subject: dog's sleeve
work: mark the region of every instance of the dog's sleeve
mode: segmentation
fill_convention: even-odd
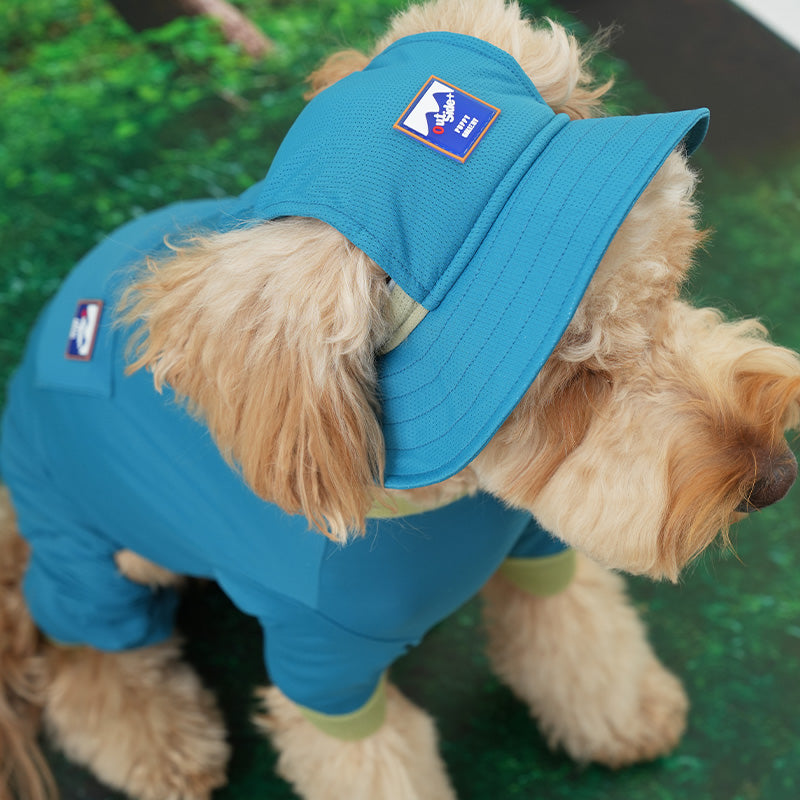
[[[404,639],[380,639],[355,632],[330,619],[317,610],[283,598],[274,598],[265,616],[261,620],[265,635],[264,646],[266,664],[272,682],[299,707],[306,717],[326,733],[339,739],[352,740],[364,738],[375,732],[383,723],[385,706],[385,681],[383,676],[389,665],[408,649],[411,644]]]
[[[413,643],[404,638],[380,638],[367,635],[326,614],[314,597],[305,602],[269,588],[240,572],[218,571],[215,576],[222,589],[242,611],[258,619],[264,631],[264,659],[270,679],[318,727],[330,735],[343,739],[361,739],[376,731],[383,722],[384,696],[382,676],[391,663]]]
[[[500,573],[522,590],[538,596],[551,596],[559,593],[567,587],[574,576],[576,568],[576,554],[568,546],[554,537],[532,519],[529,524],[500,568]]]
[[[24,581],[24,593],[32,615],[38,626],[54,641],[67,645],[88,645],[105,651],[118,651],[155,644],[168,638],[172,633],[177,594],[171,589],[153,589],[133,583],[119,572],[114,561],[115,548],[65,520],[61,520],[59,529],[51,531],[28,530],[28,538],[32,545],[31,557]]]
[[[28,493],[26,480],[16,480],[12,493],[21,531],[31,546],[31,554],[24,580],[23,591],[32,617],[42,631],[53,640],[63,645],[89,645],[101,650],[116,651],[154,644],[168,638],[172,633],[177,594],[172,589],[156,590],[131,582],[120,573],[114,560],[116,546],[70,518],[67,509],[56,494],[43,495],[43,482],[37,482]]]
[[[16,402],[14,412],[4,416],[2,462],[3,478],[10,490],[20,532],[31,546],[31,554],[24,580],[23,591],[33,619],[45,634],[59,643],[71,645],[90,645],[102,650],[122,650],[156,643],[171,636],[177,597],[173,590],[156,590],[131,582],[120,573],[113,558],[118,546],[75,517],[77,504],[68,501],[56,487],[40,453],[29,402]]]

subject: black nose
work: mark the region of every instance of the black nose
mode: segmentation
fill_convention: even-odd
[[[756,454],[757,477],[747,497],[743,499],[736,510],[743,513],[764,508],[777,502],[785,496],[795,481],[798,471],[797,461],[793,453],[786,447],[776,454],[764,450]]]

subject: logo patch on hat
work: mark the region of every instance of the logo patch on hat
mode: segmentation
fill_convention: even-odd
[[[71,323],[66,353],[66,358],[83,361],[87,361],[91,359],[99,327],[99,323],[103,307],[103,302],[99,300],[81,300],[78,304]]]
[[[445,154],[463,163],[469,156],[500,113],[499,109],[460,89],[432,75],[402,114],[393,127]]]

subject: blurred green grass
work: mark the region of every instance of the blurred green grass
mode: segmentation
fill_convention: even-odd
[[[368,46],[400,0],[245,1],[240,4],[279,46],[272,58],[256,63],[224,43],[213,25],[201,19],[181,20],[159,31],[133,36],[101,0],[5,0],[7,24],[0,29],[0,344],[0,380],[3,384],[18,358],[34,316],[78,257],[123,221],[173,200],[236,193],[263,176],[280,139],[302,105],[303,79],[328,52],[343,46]],[[797,713],[800,654],[800,564],[797,545],[799,498],[795,489],[784,502],[741,523],[734,532],[737,555],[712,550],[675,586],[631,580],[631,590],[665,662],[685,679],[693,705],[688,733],[676,753],[655,763],[619,772],[577,766],[563,756],[549,753],[523,708],[490,675],[482,653],[477,603],[473,602],[437,628],[393,672],[398,685],[437,716],[445,756],[462,800],[545,798],[792,800],[800,795],[800,724]],[[703,223],[716,233],[698,260],[688,291],[697,302],[716,305],[733,315],[759,315],[781,343],[800,350],[800,320],[795,308],[800,292],[800,150],[764,153],[755,147],[740,160],[721,163],[702,148],[693,160],[702,172]],[[235,611],[213,585],[192,588],[180,612],[191,658],[222,699],[235,749],[229,786],[217,794],[222,799],[293,798],[292,790],[273,775],[274,755],[247,723],[252,707],[250,688],[264,681],[258,625]],[[607,54],[599,62],[601,74],[617,74],[613,110],[650,111],[660,107],[626,66]],[[51,753],[66,800],[116,798],[79,769]],[[524,4],[536,16],[551,15],[580,29],[556,5],[537,1]]]

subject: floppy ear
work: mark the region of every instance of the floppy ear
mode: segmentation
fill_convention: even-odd
[[[310,75],[308,81],[310,85],[309,91],[305,94],[305,98],[309,100],[324,89],[332,85],[341,79],[354,72],[361,70],[368,64],[370,59],[365,55],[355,50],[345,50],[329,56],[322,65]]]
[[[239,468],[254,493],[292,513],[303,513],[315,527],[333,538],[344,540],[349,530],[362,530],[375,485],[382,483],[384,456],[383,440],[377,414],[374,342],[381,339],[386,290],[383,272],[335,230],[316,220],[290,218],[224,233],[188,239],[164,261],[151,261],[124,294],[120,306],[121,321],[133,327],[129,373],[145,367],[151,370],[157,390],[167,383],[208,426],[221,453]]]

